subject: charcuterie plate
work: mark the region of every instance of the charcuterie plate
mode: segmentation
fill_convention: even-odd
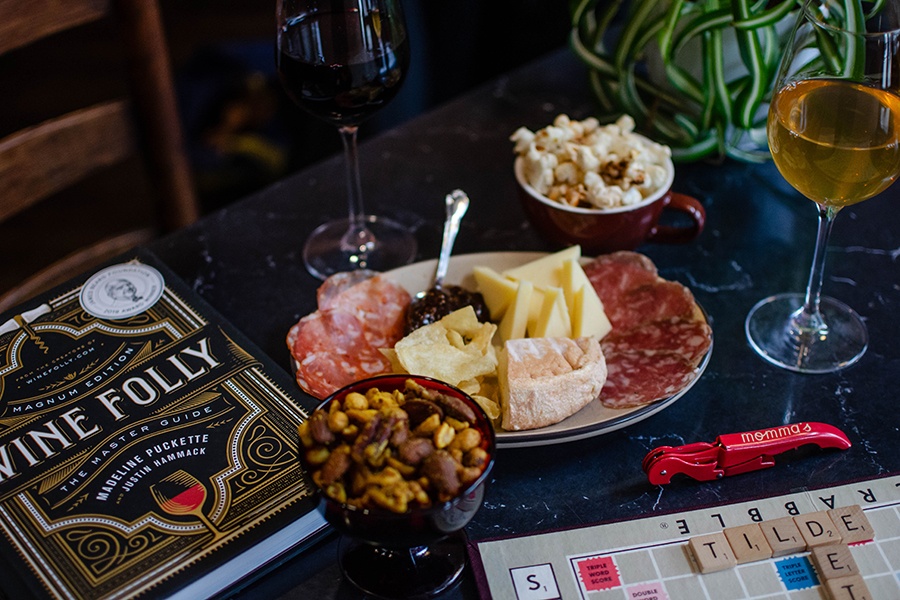
[[[510,448],[547,445],[573,441],[609,433],[645,419],[665,409],[684,396],[699,379],[711,357],[712,343],[699,362],[695,376],[674,394],[646,405],[634,408],[616,409],[605,407],[600,401],[594,401],[573,415],[558,423],[538,429],[523,431],[511,431],[497,430],[497,446]],[[472,275],[473,267],[480,265],[489,267],[498,272],[524,264],[546,254],[538,252],[495,252],[460,255],[452,257],[445,283],[458,285],[475,290],[475,283]],[[429,288],[437,260],[428,260],[389,271],[386,275],[413,294]]]

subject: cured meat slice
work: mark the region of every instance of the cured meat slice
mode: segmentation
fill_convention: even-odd
[[[682,284],[659,277],[656,267],[649,258],[639,253],[624,251],[598,257],[584,266],[584,270],[603,303],[605,312],[614,328],[601,342],[610,373],[600,396],[601,403],[610,408],[631,408],[651,403],[679,392],[697,376],[699,363],[711,346],[711,329],[689,289]]]
[[[636,287],[610,298],[608,292],[605,297],[598,292],[604,305],[604,309],[614,330],[624,331],[651,322],[676,319],[689,320],[697,320],[699,310],[690,290],[680,283],[657,278],[656,281]]]
[[[675,353],[646,353],[637,351],[624,353],[612,352],[606,356],[608,376],[600,395],[600,399],[603,405],[610,408],[630,408],[645,405],[670,396],[684,389],[697,375],[697,369]]]
[[[681,357],[690,364],[696,366],[709,349],[711,342],[711,328],[704,320],[690,321],[674,318],[667,320],[645,323],[621,332],[614,330],[603,339],[601,345],[606,355],[612,355],[632,352],[638,349],[647,354],[672,353]]]
[[[328,278],[321,284],[317,290],[317,307],[320,309],[327,309],[331,307],[334,298],[351,287],[377,275],[377,272],[365,269],[358,269],[358,270],[336,273]]]
[[[583,270],[590,281],[600,295],[601,290],[610,298],[616,298],[635,288],[658,281],[658,273],[655,264],[646,256],[637,252],[625,251],[620,251],[609,254],[599,256],[583,266]],[[606,305],[606,299],[601,294],[601,299]]]
[[[323,399],[345,385],[366,377],[391,371],[390,362],[366,338],[366,327],[353,313],[337,309],[312,312],[291,328],[288,338],[292,343],[291,350],[297,364],[296,380],[302,389],[315,397]]]
[[[302,318],[289,330],[286,340],[292,356],[297,364],[296,377],[299,387],[321,400],[345,385],[373,375],[392,372],[390,361],[380,353],[379,348],[391,348],[403,335],[406,311],[411,299],[409,294],[405,289],[382,276],[367,272],[338,273],[326,280],[317,291],[318,310]]]
[[[354,313],[360,321],[364,323],[369,343],[377,348],[392,347],[404,334],[406,311],[411,301],[411,297],[405,289],[380,275],[369,277],[355,283],[353,278],[342,273],[331,277],[319,289],[326,288],[323,293],[317,293],[319,300],[319,310],[338,309]],[[338,280],[331,284],[332,279]]]

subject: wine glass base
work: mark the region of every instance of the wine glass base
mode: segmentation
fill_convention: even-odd
[[[362,219],[372,241],[365,245],[358,247],[348,246],[345,236],[350,228],[350,221],[346,218],[328,222],[315,229],[306,241],[303,250],[303,257],[307,270],[314,276],[323,280],[334,273],[364,269],[376,271],[386,271],[411,263],[417,253],[417,243],[412,233],[404,226],[390,219],[368,215]]]
[[[752,348],[765,360],[775,365],[792,371],[804,373],[831,373],[856,363],[866,351],[868,344],[868,333],[864,322],[856,312],[844,303],[829,297],[821,297],[820,310],[825,326],[824,330],[797,330],[793,316],[804,303],[804,294],[791,293],[772,296],[761,300],[752,308],[745,321],[745,333]]]
[[[387,600],[416,600],[433,598],[458,584],[467,562],[465,549],[466,537],[462,530],[429,545],[403,549],[391,549],[359,541],[347,536],[342,536],[339,543],[339,555],[341,568],[345,577],[354,585],[368,595]]]

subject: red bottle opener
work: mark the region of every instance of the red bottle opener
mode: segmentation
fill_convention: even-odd
[[[851,446],[849,439],[842,431],[828,424],[813,422],[803,422],[753,431],[721,435],[712,443],[701,442],[678,446],[660,446],[650,451],[643,460],[642,466],[651,484],[660,485],[669,483],[674,475],[683,474],[700,481],[709,481],[727,476],[739,474],[774,466],[774,456],[810,444],[823,448],[834,448],[844,450]]]

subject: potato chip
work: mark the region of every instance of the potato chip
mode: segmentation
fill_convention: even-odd
[[[479,403],[491,419],[499,418],[498,389],[496,383],[498,362],[496,349],[491,342],[497,328],[496,324],[479,322],[472,307],[468,306],[451,313],[434,323],[418,328],[395,344],[394,349],[380,349],[381,353],[389,360],[395,372],[429,376],[455,386],[471,396]]]
[[[469,394],[479,405],[483,409],[485,413],[491,421],[498,419],[501,413],[500,406],[495,400],[482,395],[474,394]]]
[[[496,354],[483,345],[484,334],[479,335],[474,344],[472,334],[484,329],[491,335],[497,327],[490,323],[479,323],[471,306],[454,312],[434,323],[415,330],[395,344],[394,350],[398,361],[409,373],[432,376],[456,385],[460,382],[493,372],[496,368]]]

